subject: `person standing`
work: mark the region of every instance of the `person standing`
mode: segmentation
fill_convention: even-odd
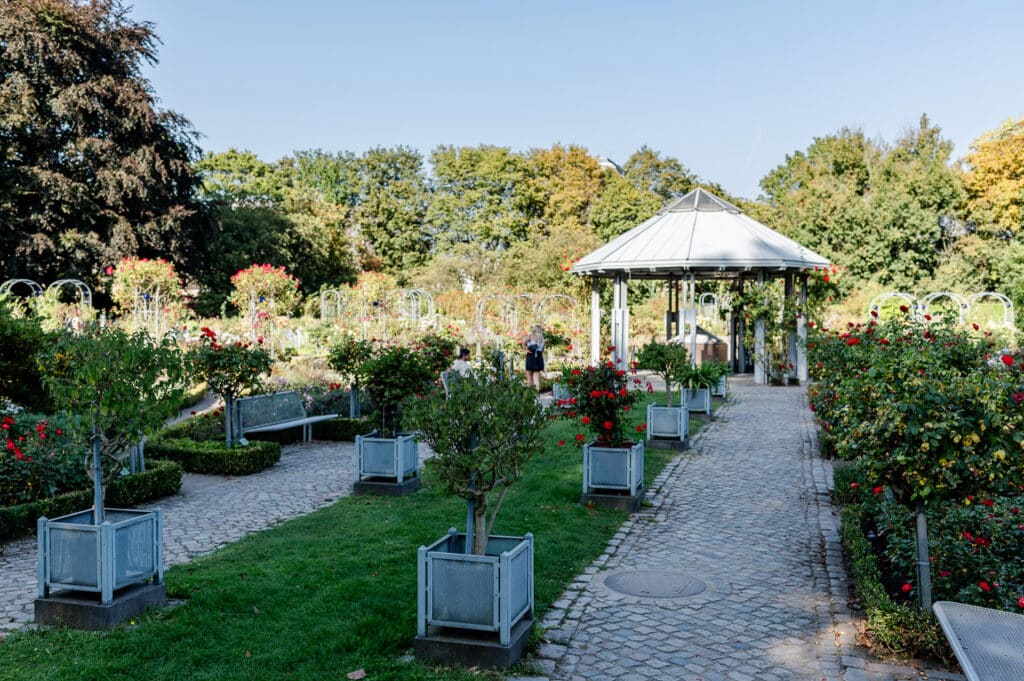
[[[541,373],[544,369],[544,337],[541,325],[535,325],[530,333],[524,338],[523,345],[526,350],[525,364],[526,376],[526,385],[532,385],[539,393]]]

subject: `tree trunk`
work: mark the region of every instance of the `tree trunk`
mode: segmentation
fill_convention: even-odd
[[[487,501],[485,496],[479,496],[476,500],[474,508],[474,522],[473,553],[476,555],[485,555],[488,537],[486,520],[487,512]]]

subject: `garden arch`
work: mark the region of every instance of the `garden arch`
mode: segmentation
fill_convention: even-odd
[[[560,317],[564,317],[568,310],[568,327],[570,343],[569,356],[574,358],[580,355],[579,343],[575,340],[579,332],[577,314],[578,302],[571,296],[564,294],[550,294],[540,299],[534,309],[533,315],[536,322],[542,325],[545,330],[556,327]]]
[[[39,297],[43,295],[44,291],[40,284],[30,279],[10,279],[0,284],[0,294],[11,294],[15,286],[21,285],[26,286],[31,290],[32,297]]]
[[[695,280],[730,280],[741,295],[746,282],[766,283],[774,279],[783,279],[787,297],[798,293],[800,303],[806,303],[808,273],[816,268],[829,267],[828,260],[744,214],[739,208],[702,189],[696,189],[665,206],[654,216],[573,263],[572,272],[591,278],[591,361],[596,363],[600,357],[600,279],[611,279],[613,287],[610,334],[614,362],[624,368],[629,358],[629,340],[628,283],[632,278],[668,281],[668,313],[666,317],[666,337],[678,336],[685,320],[680,299],[693,311],[696,306]],[[730,358],[735,366],[744,367],[746,360],[742,340],[745,323],[742,311],[733,307],[728,336]],[[808,371],[805,344],[795,339],[807,339],[806,317],[798,314],[789,345],[795,350],[797,377],[807,381]],[[754,356],[765,354],[766,324],[763,317],[755,320]],[[686,315],[686,322],[690,324],[691,356],[696,357],[696,315]],[[754,362],[754,373],[756,382],[765,383],[768,377],[762,362]]]
[[[320,315],[321,319],[338,319],[349,307],[349,298],[348,294],[338,289],[328,289],[321,292],[320,297]]]
[[[916,306],[916,311],[918,316],[923,318],[928,312],[929,307],[934,301],[945,298],[953,301],[957,305],[958,320],[962,326],[970,312],[971,307],[969,302],[966,297],[958,293],[943,291],[941,292],[934,292],[920,298]]]
[[[868,314],[870,317],[871,312],[880,313],[885,302],[892,299],[899,299],[904,301],[909,309],[916,309],[916,300],[911,294],[900,292],[890,292],[877,295],[868,305]]]
[[[92,298],[91,289],[83,282],[77,279],[60,279],[50,284],[46,289],[58,292],[66,286],[70,286],[74,288],[78,294],[79,304],[84,308],[92,308]]]
[[[996,292],[987,291],[970,294],[969,301],[975,305],[971,309],[977,309],[978,304],[989,298],[993,298],[1002,303],[1003,309],[1003,326],[1010,329],[1015,329],[1015,312],[1013,303],[1007,296]]]

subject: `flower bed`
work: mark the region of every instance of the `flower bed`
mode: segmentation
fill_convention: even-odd
[[[1024,453],[1024,378],[1018,358],[995,348],[987,335],[907,317],[880,323],[852,324],[837,332],[815,331],[808,342],[812,370],[821,383],[808,393],[831,454],[855,463],[836,472],[836,497],[850,504],[844,511],[844,542],[874,642],[897,652],[949,657],[935,624],[915,606],[924,584],[916,573],[915,512],[927,519],[931,593],[935,598],[1024,612]]]

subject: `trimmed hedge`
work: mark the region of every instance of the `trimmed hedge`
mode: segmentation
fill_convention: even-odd
[[[374,429],[366,418],[354,418],[341,417],[313,424],[313,435],[314,439],[333,441],[354,441],[357,435],[365,435]]]
[[[209,441],[197,442],[191,439],[158,437],[148,440],[146,444],[147,456],[177,462],[187,471],[195,473],[230,475],[246,475],[258,472],[275,464],[281,457],[281,445],[275,442],[253,441],[248,446],[227,448],[222,441]]]
[[[930,657],[939,659],[948,664],[954,657],[941,632],[937,621],[914,607],[894,602],[886,592],[873,550],[863,531],[864,523],[863,513],[860,505],[852,504],[843,507],[841,531],[843,548],[850,565],[851,577],[854,583],[856,592],[867,618],[868,632],[872,642],[894,653],[916,657]]]
[[[183,470],[179,464],[169,461],[149,461],[145,472],[114,479],[107,487],[105,495],[105,504],[110,507],[131,507],[177,493],[180,488]],[[52,497],[14,506],[0,507],[0,541],[16,538],[35,531],[38,517],[54,518],[92,507],[93,493],[92,488],[65,493]]]

